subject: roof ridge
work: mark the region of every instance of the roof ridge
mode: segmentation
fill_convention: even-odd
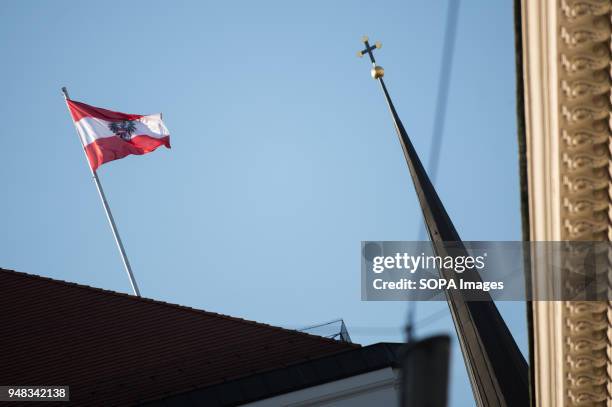
[[[338,344],[339,342],[333,339],[315,335],[300,331],[281,327],[264,323],[214,312],[154,299],[132,295],[115,291],[72,282],[63,280],[56,279],[44,276],[11,270],[0,267],[0,273],[14,274],[21,277],[30,278],[46,281],[56,284],[71,286],[78,288],[97,292],[103,294],[113,296],[126,298],[134,301],[150,303],[191,312],[198,314],[202,314],[217,318],[229,320],[236,322],[245,323],[258,326],[275,331],[280,331],[303,336],[307,336],[319,340]],[[347,347],[351,345],[354,349],[362,346],[360,344],[350,343],[346,343]]]

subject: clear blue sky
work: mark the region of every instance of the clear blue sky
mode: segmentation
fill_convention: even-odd
[[[386,69],[386,81],[404,124],[424,162],[428,157],[447,3],[423,1],[259,1],[131,2],[2,1],[0,7],[2,138],[0,267],[129,293],[129,285],[59,88],[66,85],[75,100],[130,113],[163,113],[172,136],[173,148],[105,164],[99,171],[143,296],[287,327],[300,327],[343,317],[355,342],[401,341],[407,304],[360,302],[360,240],[415,240],[421,216],[407,168],[379,88],[369,75],[369,63],[356,57],[362,35],[384,42],[376,60]],[[512,2],[463,1],[460,10],[445,134],[437,185],[444,202],[464,240],[520,240],[520,224],[517,157]],[[451,390],[452,406],[470,406],[471,392],[455,340]],[[523,350],[526,346],[525,310],[521,303],[505,303],[500,307]],[[417,329],[419,335],[452,330],[449,317]],[[419,304],[417,320],[447,306],[443,303]]]

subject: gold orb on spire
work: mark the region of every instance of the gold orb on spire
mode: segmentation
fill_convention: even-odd
[[[383,77],[384,75],[384,69],[380,66],[374,66],[371,70],[371,75],[373,79],[378,79]]]
[[[362,42],[366,42],[370,40],[369,39],[367,35],[363,35],[365,36],[362,36]]]

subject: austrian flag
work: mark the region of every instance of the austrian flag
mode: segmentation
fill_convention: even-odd
[[[119,159],[131,154],[140,155],[151,152],[163,145],[170,149],[170,139],[169,132],[162,121],[161,114],[145,115],[129,114],[112,111],[71,100],[67,100],[68,106],[92,169],[96,171],[99,166],[107,162]]]

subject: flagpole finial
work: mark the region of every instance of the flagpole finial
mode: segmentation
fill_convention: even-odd
[[[382,43],[378,40],[374,45],[370,45],[368,36],[363,36],[361,41],[365,44],[365,49],[358,51],[357,55],[360,57],[364,56],[366,53],[369,56],[372,64],[371,74],[372,78],[377,79],[381,79],[384,75],[384,69],[380,66],[377,65],[372,51],[376,49],[380,49],[382,47]]]
[[[69,98],[68,92],[66,87],[65,86],[61,88],[62,93],[66,100],[70,99]]]

